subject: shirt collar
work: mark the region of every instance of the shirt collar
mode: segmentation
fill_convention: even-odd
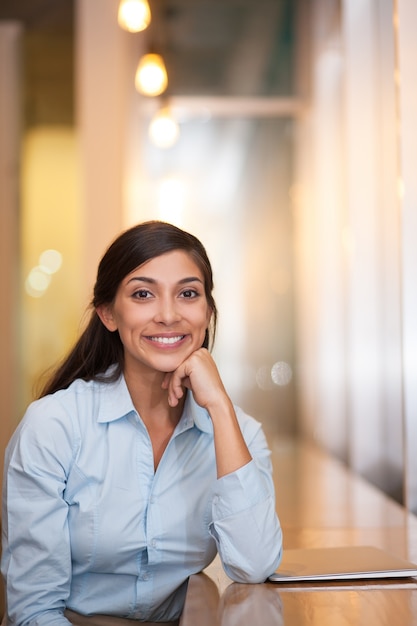
[[[100,387],[100,410],[98,418],[99,423],[111,422],[126,416],[132,412],[136,412],[123,375],[121,375],[117,381],[108,383],[104,382],[99,383]]]
[[[100,383],[100,410],[98,418],[99,423],[113,422],[132,413],[137,414],[127,387],[124,376],[122,374],[117,381],[109,383]],[[195,426],[201,431],[209,434],[213,432],[213,426],[207,410],[198,405],[193,396],[192,392],[188,390],[184,408],[184,410],[177,428],[177,434]]]

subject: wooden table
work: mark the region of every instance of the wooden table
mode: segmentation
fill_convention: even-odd
[[[355,545],[372,545],[417,563],[417,518],[365,481],[349,472],[343,465],[316,448],[305,443],[277,442],[272,445],[277,508],[283,529],[285,548]],[[190,578],[185,606],[180,622],[181,626],[360,626],[417,626],[417,578],[411,578],[401,581],[387,580],[367,582],[305,584],[277,584],[269,583],[250,585],[233,583],[225,574],[218,558],[205,571]]]

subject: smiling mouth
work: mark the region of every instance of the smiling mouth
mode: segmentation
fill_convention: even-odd
[[[185,335],[177,335],[179,336],[167,337],[154,337],[152,336],[147,338],[153,342],[168,345],[177,343],[183,339],[184,339]]]

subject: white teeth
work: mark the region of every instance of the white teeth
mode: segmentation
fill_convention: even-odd
[[[165,344],[173,344],[183,339],[183,335],[179,336],[173,337],[151,337],[150,339],[155,342]]]

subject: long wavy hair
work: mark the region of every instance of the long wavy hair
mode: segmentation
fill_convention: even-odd
[[[92,300],[89,307],[90,317],[85,329],[72,349],[46,382],[38,396],[42,397],[68,387],[75,379],[94,380],[113,382],[118,379],[123,371],[124,363],[124,350],[118,332],[110,332],[101,321],[96,312],[97,307],[113,303],[120,283],[131,272],[144,263],[163,254],[176,250],[183,250],[191,256],[203,275],[205,294],[208,305],[212,312],[210,324],[206,331],[203,347],[210,349],[213,345],[217,323],[217,308],[212,294],[213,288],[212,268],[205,249],[201,242],[194,236],[171,224],[159,221],[148,221],[130,228],[117,237],[107,250],[99,263],[96,282],[94,288]],[[111,370],[111,374],[106,373],[110,366],[114,366]]]

